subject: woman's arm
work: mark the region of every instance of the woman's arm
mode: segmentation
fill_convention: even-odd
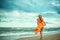
[[[42,19],[43,25],[46,26],[46,22],[45,24],[43,17]]]

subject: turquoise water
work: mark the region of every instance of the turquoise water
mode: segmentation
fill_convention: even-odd
[[[41,35],[38,33],[38,35],[35,35],[33,31],[35,29],[33,28],[26,28],[28,27],[24,28],[5,28],[7,27],[3,28],[5,27],[0,27],[0,39],[3,40],[15,40],[19,38],[26,37],[37,36]],[[43,33],[43,35],[54,34],[60,33],[60,28],[44,28]]]

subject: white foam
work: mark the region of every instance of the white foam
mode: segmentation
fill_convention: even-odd
[[[20,32],[22,33],[19,32],[17,33],[6,33],[0,34],[0,36],[9,36],[18,35],[22,35],[33,34],[32,32]]]

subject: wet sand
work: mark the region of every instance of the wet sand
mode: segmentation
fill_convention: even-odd
[[[52,34],[50,35],[43,35],[43,40],[60,40],[60,34]],[[30,37],[20,38],[16,40],[40,40],[40,37],[38,36],[32,36],[34,37]]]

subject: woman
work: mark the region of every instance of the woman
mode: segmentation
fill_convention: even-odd
[[[34,31],[36,35],[39,31],[40,33],[40,39],[42,40],[42,32],[45,25],[46,25],[42,17],[42,15],[38,15],[37,22],[37,26],[34,30]]]

